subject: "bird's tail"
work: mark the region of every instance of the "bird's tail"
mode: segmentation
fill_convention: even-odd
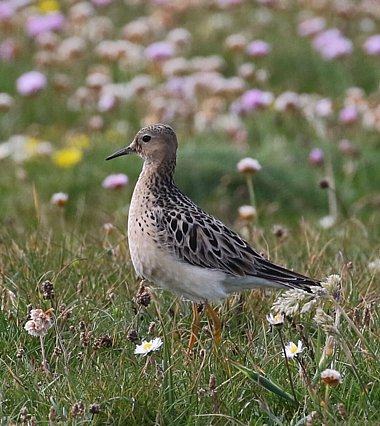
[[[226,281],[230,280],[241,289],[265,288],[292,289],[299,289],[307,292],[311,292],[310,287],[317,286],[317,287],[321,286],[320,281],[289,270],[273,263],[263,258],[255,265],[255,273],[251,275],[247,275],[239,277],[234,277]]]

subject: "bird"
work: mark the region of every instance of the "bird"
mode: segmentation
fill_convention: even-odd
[[[204,306],[213,326],[214,343],[219,344],[221,340],[221,323],[218,315],[209,303],[225,298],[229,294],[257,288],[298,289],[310,292],[310,286],[320,286],[320,281],[292,271],[270,261],[249,245],[249,243],[222,222],[199,207],[178,188],[174,180],[178,144],[177,137],[172,127],[166,124],[152,124],[139,130],[130,145],[117,151],[106,158],[108,160],[127,155],[135,154],[143,158],[143,165],[132,195],[128,216],[128,244],[132,262],[137,276],[192,302],[193,302],[193,320],[188,350],[191,351],[195,343],[200,329],[199,306]]]

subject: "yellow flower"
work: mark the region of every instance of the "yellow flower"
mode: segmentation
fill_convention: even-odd
[[[54,164],[61,168],[67,168],[72,167],[79,163],[81,160],[83,155],[81,150],[75,147],[71,147],[73,148],[66,148],[56,151],[53,156],[53,160]]]
[[[75,147],[81,149],[85,149],[90,147],[90,139],[86,134],[80,133],[79,134],[75,134],[70,136],[68,139],[68,144],[73,147]]]
[[[60,10],[60,6],[58,1],[56,0],[39,0],[38,3],[38,8],[40,13],[45,14],[58,11]]]
[[[38,146],[40,142],[40,140],[36,138],[30,137],[27,138],[26,150],[29,155],[35,155],[37,151]]]

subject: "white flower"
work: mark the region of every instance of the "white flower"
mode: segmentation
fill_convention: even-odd
[[[380,260],[379,258],[369,263],[368,264],[368,268],[374,272],[375,273],[380,272]]]
[[[262,167],[258,160],[248,157],[246,157],[239,161],[237,165],[237,168],[240,173],[251,173],[253,174],[261,170]]]
[[[273,326],[278,325],[282,325],[284,322],[284,315],[281,313],[276,313],[274,316],[273,313],[270,313],[270,314],[266,316],[267,321]]]
[[[336,386],[342,383],[342,379],[341,374],[337,370],[331,369],[324,369],[326,370],[322,371],[320,376],[323,383],[332,386]]]
[[[292,342],[288,343],[285,347],[285,356],[290,359],[292,359],[297,355],[303,351],[302,347],[302,343],[299,339],[297,346],[296,344]]]
[[[336,218],[334,216],[328,215],[329,216],[325,216],[319,220],[319,222],[320,226],[324,229],[328,229],[334,226],[336,222]]]
[[[162,339],[158,337],[148,342],[149,341],[143,340],[141,344],[142,345],[137,345],[135,349],[134,354],[138,354],[144,356],[153,351],[157,351],[162,345],[163,343]]]
[[[41,309],[32,309],[30,313],[30,317],[31,319],[27,321],[24,327],[25,329],[30,335],[38,337],[39,336],[45,336],[50,328],[52,327],[52,320],[50,314],[53,310],[52,308],[45,311]]]
[[[63,207],[67,202],[69,198],[68,194],[67,193],[59,192],[58,193],[54,193],[51,198],[51,203],[60,207]]]
[[[257,212],[255,207],[248,205],[244,205],[240,207],[239,208],[238,210],[240,218],[243,220],[249,221],[254,220],[257,216]]]

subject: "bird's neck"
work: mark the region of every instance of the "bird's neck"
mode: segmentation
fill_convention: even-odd
[[[176,163],[175,159],[170,160],[166,160],[161,162],[145,160],[141,174],[139,179],[150,181],[153,185],[158,186],[170,186],[174,185],[174,175]]]

